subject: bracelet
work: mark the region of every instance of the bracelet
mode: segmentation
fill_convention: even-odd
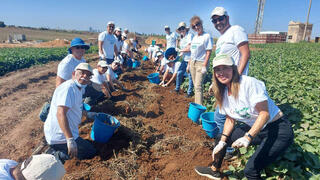
[[[222,133],[222,136],[225,136],[227,139],[229,136]]]
[[[252,140],[253,138],[252,134],[251,136],[248,132],[244,134],[247,136]]]

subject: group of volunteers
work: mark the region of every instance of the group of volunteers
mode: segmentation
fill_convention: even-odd
[[[92,143],[80,137],[78,129],[82,119],[83,113],[87,113],[84,109],[84,103],[91,105],[95,105],[100,101],[106,98],[110,98],[113,91],[118,89],[126,90],[123,84],[116,77],[130,67],[130,62],[134,61],[134,53],[138,53],[137,49],[140,47],[135,35],[126,30],[122,33],[120,28],[114,28],[114,22],[108,22],[107,27],[107,31],[100,33],[98,38],[100,59],[97,64],[97,66],[94,70],[84,59],[84,53],[91,47],[80,38],[74,38],[71,42],[68,55],[59,63],[57,70],[57,74],[55,83],[56,87],[50,101],[45,103],[39,115],[44,124],[44,142],[31,157],[20,163],[7,159],[0,159],[0,179],[13,180],[29,180],[38,179],[55,180],[62,179],[65,173],[64,164],[66,160],[76,157],[79,159],[88,159],[93,158],[96,154],[96,150]]]
[[[237,25],[230,25],[229,16],[226,10],[222,7],[215,7],[210,16],[211,22],[220,35],[215,45],[215,56],[212,62],[213,73],[212,82],[208,92],[216,98],[214,119],[219,129],[219,133],[215,140],[212,156],[212,165],[208,167],[199,166],[195,167],[195,171],[201,176],[205,176],[211,179],[221,179],[222,176],[220,170],[223,159],[231,158],[229,153],[225,158],[227,148],[232,147],[237,149],[243,147],[247,148],[250,145],[259,145],[255,152],[249,159],[244,170],[244,175],[249,179],[261,179],[261,170],[277,159],[293,142],[293,131],[290,123],[281,111],[269,97],[264,83],[252,77],[248,76],[250,52],[247,34],[243,28]],[[194,87],[194,102],[201,105],[203,104],[203,83],[210,65],[209,59],[214,45],[213,39],[210,34],[204,31],[203,22],[198,16],[193,16],[190,20],[190,26],[195,33],[191,33],[185,22],[180,22],[176,30],[180,34],[180,38],[175,32],[171,32],[169,27],[165,26],[167,44],[165,53],[153,43],[147,50],[156,67],[156,71],[164,75],[159,85],[166,87],[175,80],[176,86],[173,92],[178,93],[186,72],[188,73],[189,81],[189,85],[186,97],[191,97]]]

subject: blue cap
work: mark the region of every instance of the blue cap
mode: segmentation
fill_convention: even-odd
[[[168,60],[169,56],[174,55],[174,56],[176,59],[172,61],[175,61],[177,58],[177,54],[178,54],[176,50],[174,49],[176,48],[170,47],[172,48],[168,48],[165,52],[165,57],[168,61],[169,59]]]
[[[75,38],[71,41],[70,48],[68,48],[68,51],[71,55],[72,51],[71,53],[71,47],[78,46],[85,46],[87,51],[90,47],[89,45],[85,43],[82,39],[77,37],[78,38]]]

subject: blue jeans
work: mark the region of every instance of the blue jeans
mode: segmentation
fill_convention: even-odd
[[[223,131],[224,125],[226,119],[226,115],[220,114],[219,112],[219,108],[218,106],[215,110],[214,115],[214,120],[217,124],[217,126],[219,129],[219,130],[220,135]]]
[[[177,73],[176,83],[176,87],[175,90],[180,90],[180,87],[183,82],[183,78],[186,71],[186,69],[188,62],[184,61],[182,61]],[[192,78],[190,73],[188,73],[189,82],[188,91],[187,89],[187,94],[190,95],[193,91],[193,87],[194,87],[193,85]]]

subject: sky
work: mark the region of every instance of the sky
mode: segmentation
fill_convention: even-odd
[[[184,21],[189,26],[190,18],[194,15],[198,15],[203,21],[205,31],[209,32],[213,37],[218,37],[219,33],[215,29],[210,20],[210,15],[213,9],[218,6],[224,7],[227,11],[230,17],[230,21],[231,25],[241,25],[249,34],[254,32],[254,29],[258,5],[258,0],[0,0],[0,21],[4,21],[6,25],[26,26],[35,27],[44,27],[60,29],[77,30],[89,30],[89,26],[99,31],[105,30],[108,21],[114,21],[116,25],[122,28],[128,28],[129,31],[149,34],[151,33],[160,34],[164,34],[164,26],[167,25],[176,30],[179,22]],[[310,0],[266,0],[265,4],[262,31],[276,31],[287,32],[289,21],[293,21],[306,22],[308,9]],[[313,0],[309,18],[309,23],[313,23],[312,37],[320,36],[320,0]]]

